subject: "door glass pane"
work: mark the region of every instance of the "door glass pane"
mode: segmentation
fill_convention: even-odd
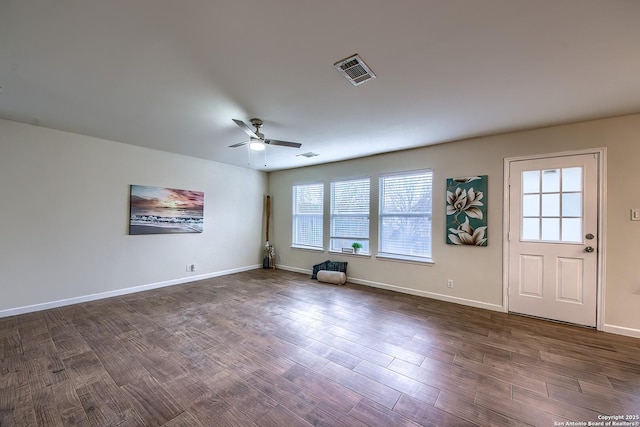
[[[522,223],[522,240],[540,240],[539,220],[538,218],[523,218]]]
[[[522,224],[521,238],[528,241],[563,242],[573,243],[582,242],[583,234],[583,167],[570,167],[559,169],[547,169],[522,172],[522,185],[523,189],[521,218]]]
[[[573,168],[562,168],[562,192],[578,191],[582,191],[582,167],[575,167]]]
[[[525,171],[522,173],[522,177],[523,193],[540,193],[540,171],[536,170],[534,171]]]
[[[523,200],[522,215],[526,217],[538,217],[540,214],[540,196],[537,194],[532,194],[530,195],[524,195]]]
[[[542,216],[547,217],[552,216],[556,216],[554,217],[560,216],[560,201],[559,194],[542,194]]]
[[[555,192],[560,192],[560,173],[559,169],[551,169],[547,170],[542,170],[542,193]]]
[[[562,195],[562,217],[582,217],[582,202],[581,204],[582,194],[580,193],[566,193]]]
[[[560,222],[558,218],[542,218],[542,227],[541,240],[550,240],[555,241],[559,240],[560,236]]]
[[[562,218],[562,241],[569,242],[582,242],[582,218]]]

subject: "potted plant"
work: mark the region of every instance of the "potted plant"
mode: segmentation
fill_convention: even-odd
[[[363,246],[362,244],[358,242],[354,242],[351,246],[356,254],[360,252],[359,251]]]

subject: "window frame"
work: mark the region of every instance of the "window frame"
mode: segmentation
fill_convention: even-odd
[[[324,198],[324,182],[313,182],[309,183],[292,184],[292,222],[291,247],[293,248],[324,251],[324,207],[325,203]],[[304,187],[318,187],[320,191],[320,196],[321,202],[320,209],[320,213],[311,213],[297,212],[298,207],[298,190]],[[300,241],[300,232],[298,219],[303,218],[312,218],[316,217],[315,225],[319,224],[320,240],[320,246],[313,244],[315,242],[307,241]]]
[[[367,250],[361,250],[358,254],[365,255],[370,255],[371,249],[371,176],[366,177],[353,177],[334,180],[329,183],[330,192],[329,209],[329,251],[343,253],[342,248],[334,248],[333,244],[335,240],[348,240],[368,243],[363,249],[369,248]],[[351,182],[366,182],[367,184],[367,210],[366,214],[358,212],[354,213],[335,213],[334,209],[335,207],[334,192],[336,184],[343,184]],[[367,238],[348,236],[343,236],[333,235],[334,225],[334,219],[339,218],[361,218],[366,215],[367,225]]]
[[[378,178],[379,189],[378,202],[378,247],[377,258],[433,264],[433,223],[432,219],[433,203],[433,169],[429,168],[424,169],[402,171],[380,174]],[[424,218],[427,223],[427,228],[426,232],[429,240],[426,245],[427,251],[421,254],[383,250],[383,245],[387,244],[384,240],[384,228],[383,223],[386,218],[393,218]],[[385,192],[384,183],[386,178],[403,177],[407,178],[418,175],[427,175],[425,185],[428,185],[427,193],[423,196],[430,200],[427,204],[427,209],[423,211],[413,212],[392,212],[388,210],[385,211]]]

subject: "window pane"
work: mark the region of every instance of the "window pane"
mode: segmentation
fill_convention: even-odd
[[[525,171],[522,173],[522,177],[523,193],[540,193],[540,171]]]
[[[323,248],[323,212],[324,190],[324,184],[318,182],[317,184],[293,185],[293,206],[292,229],[292,244],[295,245]]]
[[[542,170],[542,193],[555,192],[560,192],[560,173],[559,169],[551,169],[547,170]]]
[[[582,242],[582,218],[562,218],[562,241],[569,242]]]
[[[541,240],[554,240],[556,241],[560,239],[560,222],[559,218],[542,218],[542,227]]]
[[[380,195],[379,252],[400,255],[431,258],[431,220],[432,198],[432,174],[430,170],[401,174],[385,175],[380,177]]]
[[[431,233],[431,226],[430,219],[424,218],[410,218],[399,216],[385,217],[381,219],[380,252],[393,254],[424,257],[430,255]]]
[[[537,218],[523,218],[522,223],[522,240],[540,240],[540,220]]]
[[[323,246],[322,241],[322,216],[300,216],[296,218],[294,226],[294,234],[293,243],[295,244],[307,246],[317,247],[321,248]]]
[[[369,239],[369,217],[360,217],[350,216],[348,217],[333,217],[331,225],[331,234],[332,238],[338,238],[340,237],[358,239]]]
[[[575,167],[573,168],[566,168],[562,169],[562,192],[578,191],[582,191],[582,167]]]
[[[361,252],[368,253],[370,194],[370,178],[331,182],[331,206],[330,249],[335,250],[352,247],[353,243],[357,241],[363,245]]]
[[[536,217],[540,216],[540,196],[537,194],[530,195],[523,195],[523,202],[522,215],[528,217]]]
[[[542,194],[542,208],[541,212],[543,217],[556,216],[554,217],[560,216],[560,199],[559,194]]]
[[[562,217],[582,217],[582,193],[568,193],[562,195]]]

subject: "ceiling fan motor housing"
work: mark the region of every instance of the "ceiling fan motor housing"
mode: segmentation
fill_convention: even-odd
[[[262,128],[263,122],[261,119],[257,118],[253,118],[251,119],[250,120],[251,124],[256,128],[256,135],[258,135],[260,139],[264,140],[264,134],[260,133],[259,130],[261,126]]]

